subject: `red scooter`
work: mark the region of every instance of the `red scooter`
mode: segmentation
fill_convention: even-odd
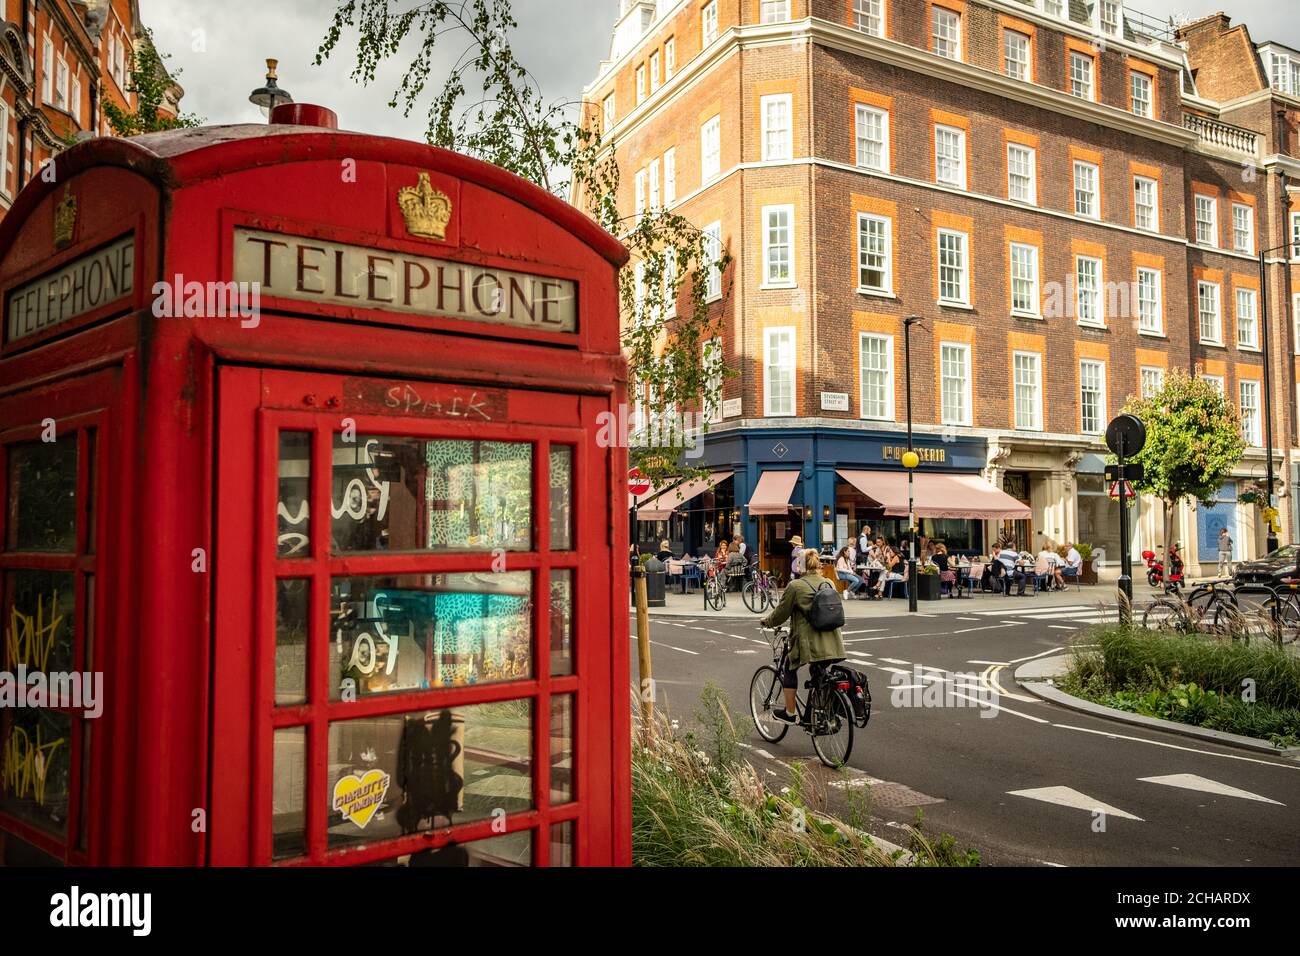
[[[1142,552],[1142,556],[1146,562],[1148,583],[1153,589],[1163,584],[1165,590],[1177,592],[1184,584],[1184,563],[1178,551],[1178,545],[1173,545],[1170,550],[1171,568],[1167,583],[1165,579],[1164,561],[1158,559],[1154,551],[1146,550]]]

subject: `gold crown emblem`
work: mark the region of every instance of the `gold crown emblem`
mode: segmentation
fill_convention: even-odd
[[[397,199],[406,221],[408,232],[413,235],[444,241],[452,210],[452,202],[448,196],[432,187],[428,173],[421,172],[416,186],[403,187],[398,193]]]
[[[77,216],[77,201],[69,186],[65,191],[63,199],[59,202],[55,209],[54,226],[54,245],[56,250],[61,249],[71,243],[74,235]]]

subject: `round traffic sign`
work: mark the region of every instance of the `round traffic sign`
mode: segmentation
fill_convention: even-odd
[[[1105,437],[1106,444],[1110,451],[1118,456],[1121,452],[1121,440],[1123,446],[1122,450],[1124,457],[1131,457],[1139,453],[1144,448],[1146,440],[1146,429],[1144,423],[1134,415],[1125,413],[1118,416],[1111,421],[1106,430]]]
[[[649,480],[645,477],[639,469],[633,467],[628,474],[628,486],[629,492],[633,495],[642,495],[649,491],[651,484]]]

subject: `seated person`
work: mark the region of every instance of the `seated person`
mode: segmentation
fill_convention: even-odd
[[[1024,596],[1026,584],[1029,578],[1029,574],[1019,566],[1021,561],[1021,554],[1014,550],[1008,542],[996,555],[997,559],[1002,565],[1005,573],[1003,588],[1006,595],[1010,596],[1010,584],[1013,579],[1017,586],[1017,596]]]
[[[876,586],[876,594],[877,598],[883,598],[885,586],[889,581],[904,581],[905,577],[903,573],[904,562],[900,555],[891,546],[885,545],[881,563],[884,567]]]
[[[668,540],[662,540],[660,546],[660,548],[656,555],[657,559],[666,564],[674,557],[673,553],[670,548],[670,544]]]
[[[855,573],[854,550],[851,545],[843,548],[839,551],[835,559],[834,566],[837,578],[848,583],[846,593],[855,597],[863,597],[866,589],[866,585],[862,578]]]

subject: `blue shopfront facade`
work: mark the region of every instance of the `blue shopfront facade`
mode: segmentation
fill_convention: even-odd
[[[712,432],[704,437],[702,458],[691,460],[693,466],[734,473],[720,492],[731,502],[730,525],[719,528],[710,520],[687,521],[683,526],[684,544],[692,552],[715,545],[707,538],[710,531],[719,539],[741,531],[762,557],[770,557],[774,566],[789,549],[788,538],[798,534],[807,545],[829,546],[856,535],[867,512],[866,500],[855,508],[855,490],[839,475],[840,471],[903,471],[902,456],[908,446],[905,432],[810,425],[805,427],[735,427]],[[988,463],[985,439],[916,433],[912,444],[922,460],[917,472],[979,475]],[[786,515],[752,515],[748,507],[765,472],[796,473]],[[889,518],[883,525],[887,536],[906,524],[906,519]]]

